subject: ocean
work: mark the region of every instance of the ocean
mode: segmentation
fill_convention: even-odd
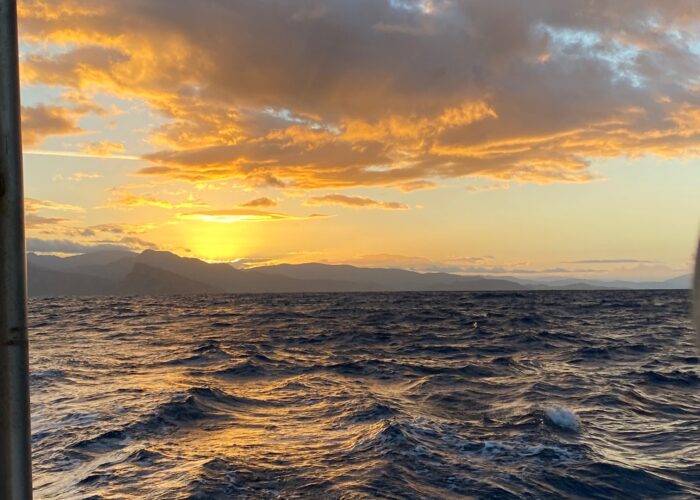
[[[514,293],[396,293],[233,295],[113,298],[51,298],[30,300],[31,383],[35,496],[48,499],[409,498],[686,498],[700,495],[700,373],[690,320],[689,291],[550,291]]]

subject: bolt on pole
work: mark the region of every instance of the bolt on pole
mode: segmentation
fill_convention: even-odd
[[[31,448],[26,297],[26,260],[25,249],[19,80],[17,14],[17,0],[0,0],[0,497],[4,500],[23,500],[32,498],[31,457]]]

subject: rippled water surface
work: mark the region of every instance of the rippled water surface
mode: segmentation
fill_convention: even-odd
[[[691,335],[688,292],[619,292],[437,293],[271,295],[146,298],[38,299],[30,303],[33,424],[36,497],[53,499],[234,498],[536,498],[561,496],[639,498],[700,496],[700,377]]]

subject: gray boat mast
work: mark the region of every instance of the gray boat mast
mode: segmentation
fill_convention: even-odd
[[[0,500],[23,500],[32,498],[31,451],[26,294],[26,258],[25,251],[20,110],[17,16],[17,0],[0,0]]]
[[[693,287],[693,319],[696,331],[696,346],[699,353],[700,353],[700,241],[699,241],[697,250],[694,280]]]

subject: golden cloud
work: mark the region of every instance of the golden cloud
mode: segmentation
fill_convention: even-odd
[[[80,225],[69,219],[57,217],[45,217],[29,212],[25,218],[28,241],[58,241],[71,245],[75,248],[91,248],[97,245],[109,245],[118,244],[126,248],[137,251],[149,248],[158,248],[155,244],[137,236],[156,228],[151,224],[126,224],[116,223],[87,226]],[[82,253],[89,250],[78,251],[58,250],[57,248],[40,250],[36,245],[29,245],[30,250],[46,252],[71,253]],[[51,240],[44,240],[47,236]]]
[[[198,221],[214,223],[260,222],[280,221],[291,220],[299,220],[326,217],[324,214],[313,214],[306,216],[294,216],[280,213],[276,213],[249,209],[221,209],[201,212],[183,213],[177,215],[177,219],[188,221]]]
[[[112,196],[108,201],[104,208],[116,208],[121,209],[125,208],[146,207],[154,207],[166,209],[199,208],[204,208],[209,205],[197,199],[191,194],[188,196],[186,201],[180,202],[173,202],[155,197],[150,195],[133,193],[121,188],[115,188],[111,190]]]
[[[78,134],[83,132],[79,127],[77,123],[79,116],[76,112],[68,108],[57,106],[51,106],[40,104],[33,107],[23,106],[21,110],[22,126],[22,134],[23,144],[30,147],[39,144],[48,136]]]
[[[97,141],[82,145],[81,152],[89,155],[93,155],[99,157],[106,157],[124,152],[125,148],[123,143],[101,140],[103,141]]]
[[[268,197],[261,197],[253,199],[241,204],[240,207],[255,208],[268,208],[273,207],[277,205],[276,201]]]
[[[111,250],[132,251],[140,251],[148,249],[158,249],[158,246],[150,242],[134,237],[125,237],[114,239],[47,239],[31,237],[27,239],[27,250],[31,252],[36,252],[46,254],[54,254],[71,255],[80,254],[97,251]]]
[[[323,1],[314,8],[281,0],[236,3],[153,0],[147,3],[125,1],[25,0],[20,11],[23,37],[28,42],[48,41],[63,50],[28,52],[22,62],[24,82],[56,86],[68,93],[104,93],[144,101],[167,120],[148,137],[161,150],[146,157],[152,164],[140,173],[199,183],[233,178],[249,185],[299,189],[327,189],[378,185],[405,190],[431,187],[436,179],[471,176],[530,182],[586,182],[596,178],[587,168],[593,159],[651,154],[667,157],[700,156],[700,92],[697,82],[699,5],[685,0],[614,2],[603,9],[589,0],[529,3],[513,0],[497,5],[482,1],[432,2],[429,10],[416,0],[412,9],[387,0]],[[28,133],[28,144],[50,134],[75,133],[78,125],[59,116],[55,126]]]
[[[314,206],[335,205],[354,208],[376,209],[397,210],[407,210],[411,208],[404,203],[396,202],[378,201],[370,198],[358,196],[351,196],[339,194],[328,194],[323,196],[311,197],[303,203],[308,206]]]
[[[406,192],[429,189],[433,189],[437,187],[437,184],[431,181],[423,180],[413,180],[393,186],[394,187],[401,191]]]
[[[43,200],[32,198],[24,198],[24,206],[26,214],[36,214],[42,209],[57,211],[80,212],[85,212],[84,208],[78,206],[53,202],[48,200]]]
[[[507,190],[510,188],[510,184],[506,182],[501,183],[495,183],[479,186],[474,185],[470,185],[466,187],[467,191],[474,193],[491,191],[498,190]]]
[[[45,216],[41,211],[83,214],[86,210],[79,206],[32,198],[25,198],[25,228],[27,232],[28,239],[35,243],[49,236],[52,240],[72,244],[74,248],[83,247],[87,248],[96,245],[107,245],[118,244],[134,250],[142,250],[148,248],[156,248],[156,245],[137,236],[156,228],[154,224],[132,224],[114,223],[85,226],[74,220],[63,217]],[[35,251],[61,252],[60,250],[37,250]],[[81,252],[63,252],[67,253],[83,253]],[[32,248],[38,248],[35,244]]]
[[[25,227],[28,230],[33,229],[52,228],[70,221],[68,219],[56,217],[45,217],[33,214],[27,214],[24,221]]]
[[[87,227],[86,230],[95,233],[102,233],[119,234],[130,235],[141,234],[150,230],[156,229],[156,226],[152,224],[137,224],[115,223],[109,223],[107,224],[100,224]]]

